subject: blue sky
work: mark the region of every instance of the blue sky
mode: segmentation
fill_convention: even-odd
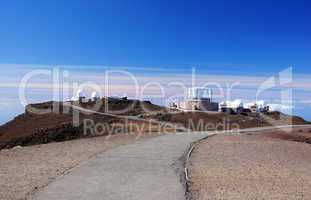
[[[87,1],[71,0],[62,1],[32,0],[1,0],[0,5],[0,57],[1,83],[8,82],[16,82],[29,70],[42,67],[60,65],[74,73],[79,73],[85,76],[89,73],[99,73],[108,66],[113,69],[121,66],[146,76],[156,75],[160,77],[169,75],[190,73],[193,66],[202,75],[233,75],[246,77],[271,76],[292,65],[296,83],[305,83],[296,88],[300,101],[309,102],[310,85],[306,84],[310,79],[301,77],[311,75],[311,15],[310,11],[311,5],[310,1],[233,1],[165,0],[111,0],[99,1],[91,0]],[[16,96],[16,91],[8,88],[2,87],[0,91],[8,96]],[[311,120],[311,112],[304,111],[304,115]],[[20,64],[15,67],[5,64]],[[150,68],[157,68],[156,72]],[[3,110],[9,106],[2,106]]]
[[[154,1],[130,0],[81,1],[77,0],[56,1],[40,0],[2,0],[0,4],[1,43],[0,50],[0,62],[5,63],[54,64],[87,65],[93,64],[100,65],[116,65],[173,67],[188,67],[193,63],[229,63],[257,65],[263,71],[272,71],[280,68],[284,65],[293,64],[297,65],[296,71],[304,73],[311,73],[310,64],[311,23],[310,1],[224,1],[192,0],[186,1],[178,0],[158,0]]]

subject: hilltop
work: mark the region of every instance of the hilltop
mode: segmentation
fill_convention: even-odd
[[[135,116],[147,112],[167,112],[167,108],[155,105],[148,101],[129,100],[125,99],[103,98],[101,106],[97,113],[92,113],[90,107],[94,106],[94,102],[82,102],[79,104],[79,108],[88,110],[86,113],[72,106],[74,102],[53,102],[53,101],[35,104],[31,104],[26,107],[25,113],[22,114],[0,127],[0,149],[13,147],[18,145],[25,146],[44,143],[64,141],[85,137],[97,136],[89,133],[87,135],[83,134],[83,120],[86,119],[93,120],[95,124],[99,123],[110,128],[109,133],[101,130],[101,135],[115,134],[113,133],[119,131],[113,127],[120,124],[126,125],[125,123],[131,125],[135,124],[138,127],[129,127],[130,131],[135,131],[135,129],[139,129],[138,131],[148,128],[149,124],[144,123],[144,121],[128,120],[111,115],[101,115],[100,112],[108,114],[106,111],[107,107],[111,113],[128,108],[129,109],[117,115],[124,116]],[[56,106],[60,108],[58,113],[51,112],[47,114],[34,114],[30,112],[28,108],[45,109],[52,109]],[[78,112],[80,118],[78,127],[73,127],[73,111]]]
[[[310,123],[301,118],[294,116],[289,116],[279,112],[263,113],[252,113],[230,114],[226,113],[186,112],[171,109],[153,104],[149,101],[130,100],[125,98],[121,99],[111,98],[102,98],[100,106],[94,113],[92,109],[95,103],[91,101],[81,102],[78,106],[74,106],[76,102],[47,102],[28,105],[24,113],[18,116],[11,121],[0,127],[0,149],[5,148],[10,148],[18,145],[23,146],[63,141],[86,137],[100,136],[114,134],[127,134],[135,132],[146,133],[151,130],[153,132],[164,132],[165,123],[171,124],[191,130],[199,131],[232,129],[235,128],[245,128],[278,125],[290,125],[288,124],[298,125]],[[100,123],[108,129],[101,132],[99,136],[89,133],[85,134],[83,120],[86,119],[93,120],[95,124]],[[54,109],[56,105],[59,111],[40,115],[29,112],[29,107],[40,109]],[[79,119],[78,126],[73,126],[73,112],[79,113]],[[165,132],[177,131],[178,130],[166,127]],[[118,127],[126,127],[120,131]],[[82,113],[81,109],[88,110]],[[118,113],[121,109],[124,111]]]

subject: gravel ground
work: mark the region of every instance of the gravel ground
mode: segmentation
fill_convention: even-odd
[[[59,176],[65,173],[82,162],[88,160],[97,154],[112,148],[125,144],[129,144],[136,141],[136,137],[133,135],[114,135],[116,136],[90,138],[57,143],[53,143],[12,149],[0,151],[0,199],[10,200],[23,199],[27,199],[31,193],[45,186]],[[150,135],[144,135],[142,138],[153,137]],[[157,134],[152,135],[156,136]]]
[[[252,135],[219,135],[211,137],[199,143],[193,152],[190,160],[188,164],[191,182],[189,187],[193,199],[205,200],[206,199],[224,199],[228,200],[233,199],[271,199],[275,200],[280,199],[311,199],[311,145],[306,143],[290,141],[267,137],[262,134],[256,134]],[[305,133],[311,134],[309,130]]]

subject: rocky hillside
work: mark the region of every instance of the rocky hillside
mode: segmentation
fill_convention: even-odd
[[[8,148],[20,145],[20,146],[69,140],[84,137],[94,136],[89,133],[84,135],[83,130],[83,120],[86,119],[93,120],[95,124],[101,123],[102,126],[107,127],[108,131],[100,131],[101,135],[105,135],[112,134],[119,131],[114,129],[115,125],[127,123],[132,126],[134,122],[136,127],[140,127],[144,126],[144,122],[137,122],[134,120],[125,121],[124,119],[111,116],[107,116],[94,113],[85,113],[72,107],[76,102],[46,102],[38,104],[33,104],[26,107],[25,113],[18,116],[11,121],[0,127],[0,148]],[[96,110],[99,112],[110,112],[122,111],[119,115],[133,116],[149,112],[167,112],[167,108],[155,105],[147,101],[130,100],[124,99],[104,98],[101,99],[102,103],[99,109]],[[30,107],[37,109],[48,109],[52,110],[53,108],[57,107],[58,112],[53,112],[46,114],[34,114],[28,111]],[[80,102],[79,107],[90,110],[94,109],[94,102]],[[79,115],[80,119],[78,128],[73,126],[73,110],[80,114]]]
[[[239,128],[240,129],[255,127],[271,126],[282,125],[301,125],[311,123],[298,116],[290,116],[279,112],[261,113],[243,113],[239,114],[217,113],[195,112],[177,112],[175,113],[168,113],[148,114],[144,116],[147,119],[154,119],[182,125],[183,126],[192,130],[198,131],[221,130],[227,130]]]
[[[104,98],[99,100],[99,108],[95,110],[95,103],[90,101],[84,102],[46,102],[27,106],[25,112],[6,124],[0,127],[0,149],[13,147],[19,145],[23,146],[76,139],[82,137],[99,136],[113,134],[124,134],[132,132],[147,132],[151,130],[155,132],[163,132],[163,127],[168,131],[177,131],[178,128],[171,130],[166,128],[164,124],[176,125],[192,130],[199,131],[244,128],[275,125],[302,124],[310,123],[299,117],[288,116],[278,112],[262,114],[254,113],[244,113],[235,115],[223,113],[185,112],[171,110],[165,107],[155,105],[148,101],[144,101],[110,98]],[[100,134],[90,131],[84,132],[85,119],[91,120],[96,124],[101,124],[100,128],[105,130],[99,130]],[[49,109],[54,111],[47,114],[33,114],[30,108],[41,109]],[[73,113],[79,114],[79,122],[73,126]],[[125,119],[121,116],[133,116],[129,119]],[[114,115],[104,115],[99,113],[106,113]],[[86,112],[81,112],[81,108],[88,111]],[[155,120],[161,122],[156,124]],[[95,126],[91,128],[97,130]],[[97,114],[91,111],[97,111]],[[122,131],[119,127],[123,127]]]

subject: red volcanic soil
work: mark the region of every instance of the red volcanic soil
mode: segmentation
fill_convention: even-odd
[[[80,127],[73,127],[72,107],[61,102],[57,102],[60,112],[56,114],[55,113],[43,114],[32,114],[26,109],[25,113],[18,116],[14,119],[6,124],[0,127],[0,149],[13,147],[19,145],[24,146],[44,143],[65,141],[82,137],[90,137],[83,134],[83,125],[82,123],[83,119],[90,119],[97,123],[99,122],[108,126],[114,123],[124,123],[124,120],[118,118],[96,114],[92,114],[86,115],[78,111],[80,114]],[[152,104],[151,102],[145,101],[140,101],[134,100],[105,98],[100,100],[102,101],[101,107],[97,111],[102,112],[111,111],[124,111],[119,115],[138,115],[147,112],[166,112],[166,108]],[[38,109],[53,109],[54,102],[46,102],[44,103],[29,105]],[[94,103],[90,102],[82,103],[78,106],[85,108],[92,108]],[[64,109],[68,111],[67,114],[63,114]],[[141,125],[141,122],[136,124]]]
[[[279,112],[274,112],[262,114],[256,113],[245,113],[234,115],[226,113],[217,113],[195,112],[179,112],[175,113],[161,113],[154,115],[146,116],[146,118],[153,118],[162,121],[167,121],[173,123],[180,124],[192,130],[199,131],[218,130],[222,130],[227,129],[227,130],[239,128],[240,129],[247,128],[268,126],[277,125],[299,125],[308,124],[309,122],[305,121],[303,118],[295,116],[290,116],[283,114]]]
[[[73,109],[71,104],[76,104],[77,102],[45,102],[46,103],[34,104],[28,106],[25,113],[16,117],[15,119],[0,127],[0,149],[13,147],[18,145],[23,146],[53,142],[57,142],[75,139],[77,138],[95,136],[93,135],[84,135],[83,119],[89,119],[93,120],[95,124],[99,123],[103,124],[109,128],[116,124],[125,124],[125,120],[115,117],[107,116],[96,114],[84,114],[79,111],[75,110],[80,113],[80,122],[78,127],[73,127]],[[104,98],[98,101],[102,104],[96,111],[108,113],[112,113],[125,116],[139,116],[140,118],[153,119],[185,127],[189,129],[198,131],[231,129],[255,127],[277,125],[300,124],[306,124],[307,122],[301,118],[289,116],[276,112],[266,114],[248,113],[244,113],[237,115],[233,115],[225,113],[182,112],[168,112],[173,110],[160,106],[155,105],[148,101],[130,100],[126,99]],[[39,109],[52,109],[59,106],[59,113],[39,114],[32,114],[29,111],[30,106]],[[94,106],[94,102],[89,101],[77,105],[80,107],[92,110]],[[132,120],[135,125],[146,128],[146,124]],[[113,129],[111,133],[103,133],[100,135],[115,134]]]
[[[71,123],[72,119],[70,115],[57,114],[35,115],[26,114],[22,114],[15,118],[15,119],[0,127],[0,141],[3,142],[8,141],[17,137],[30,135],[34,132],[40,131],[41,130],[45,130],[57,127],[65,126]]]
[[[301,142],[311,144],[311,128],[307,127],[309,128],[295,128],[291,131],[290,132],[286,132],[279,130],[265,132],[261,135],[264,137],[276,139],[291,141],[297,142]]]

